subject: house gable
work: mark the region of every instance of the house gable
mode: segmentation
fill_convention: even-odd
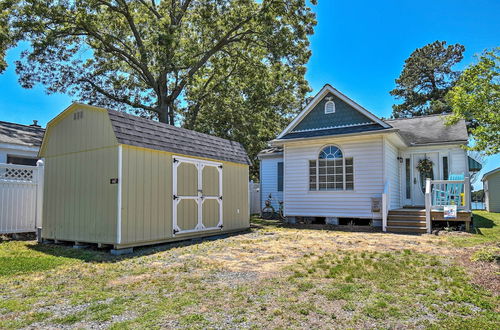
[[[298,132],[316,130],[329,129],[354,126],[359,126],[371,124],[375,124],[375,122],[349,105],[338,97],[329,92],[313,108],[290,132]],[[331,113],[325,113],[325,106],[328,101],[333,101],[335,106],[335,112]]]
[[[285,139],[309,137],[356,133],[367,131],[379,130],[392,127],[341,93],[330,85],[325,85],[322,89],[304,109],[277,138],[280,139]],[[325,111],[325,107],[329,101],[334,103],[334,111],[332,112],[331,102],[328,111]]]

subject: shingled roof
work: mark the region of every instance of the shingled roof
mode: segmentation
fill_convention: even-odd
[[[34,147],[38,147],[41,145],[45,130],[38,126],[21,125],[21,124],[0,121],[0,143],[13,144],[23,146]]]
[[[468,141],[468,135],[465,121],[461,120],[454,125],[446,126],[445,123],[449,115],[431,115],[429,116],[425,116],[401,119],[389,120],[385,120],[386,123],[399,130],[399,132],[403,139],[411,146],[431,144],[454,143],[464,143]]]
[[[111,110],[107,110],[118,142],[122,144],[182,154],[232,162],[250,165],[250,161],[245,150],[240,143],[182,128],[131,115]]]

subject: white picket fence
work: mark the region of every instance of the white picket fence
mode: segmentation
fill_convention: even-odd
[[[0,234],[4,234],[30,232],[35,232],[37,227],[41,227],[43,191],[43,177],[44,169],[42,161],[38,161],[37,166],[31,166],[7,164],[0,163]]]
[[[249,190],[250,210],[250,214],[255,214],[260,213],[261,209],[260,204],[260,184],[258,183],[254,183],[253,181],[249,181]]]

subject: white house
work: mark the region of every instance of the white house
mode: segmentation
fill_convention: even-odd
[[[262,208],[270,193],[276,206],[279,200],[284,201],[284,214],[293,221],[298,217],[314,218],[335,224],[343,218],[367,219],[374,225],[381,225],[383,216],[381,201],[384,190],[388,211],[408,207],[424,208],[427,178],[434,180],[447,180],[451,174],[466,179],[469,175],[469,161],[466,151],[461,147],[469,141],[465,121],[460,121],[454,126],[445,126],[446,116],[436,115],[408,119],[382,120],[331,86],[327,84],[321,90],[277,138],[269,143],[273,147],[259,153],[260,164]],[[389,229],[403,231],[413,226],[422,227],[420,231],[425,230],[425,210],[410,217],[405,213],[398,217],[392,216],[393,224],[389,223]],[[430,160],[433,169],[421,172],[416,167],[423,164],[422,159]],[[280,170],[283,174],[280,179]]]
[[[34,120],[32,125],[24,125],[2,121],[0,121],[0,163],[35,166],[38,159],[38,150],[40,148],[45,130],[38,125]]]
[[[484,174],[482,179],[483,183],[483,187],[485,195],[485,206],[487,211],[492,212],[500,212],[500,167],[495,169]]]

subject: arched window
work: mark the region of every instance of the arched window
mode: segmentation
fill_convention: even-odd
[[[340,148],[336,146],[330,145],[321,149],[316,160],[309,161],[309,176],[310,190],[353,190],[354,183],[353,172],[353,158],[346,158]]]
[[[325,104],[325,114],[328,114],[335,113],[335,103],[332,101],[327,101]]]

